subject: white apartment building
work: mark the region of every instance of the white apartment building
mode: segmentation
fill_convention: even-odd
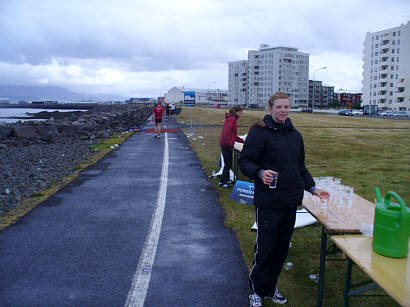
[[[239,60],[241,61],[231,62],[228,63],[228,103],[231,105],[246,105],[248,100],[248,60]]]
[[[408,24],[397,27],[372,33],[367,32],[364,43],[363,58],[362,101],[362,105],[365,113],[374,114],[379,110],[387,110],[410,111],[410,22],[406,22]]]
[[[258,50],[248,50],[248,61],[229,62],[229,66],[228,91],[229,95],[228,100],[230,104],[243,104],[264,107],[272,94],[278,90],[284,92],[289,95],[292,106],[307,106],[308,102],[309,59],[309,54],[301,52],[296,48],[290,47],[271,47],[263,43]]]

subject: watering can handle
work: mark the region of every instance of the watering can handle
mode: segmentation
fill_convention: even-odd
[[[406,204],[405,204],[403,199],[396,193],[392,191],[388,191],[386,194],[385,199],[385,203],[387,207],[390,203],[390,198],[392,197],[396,199],[400,205],[401,209],[401,212],[400,225],[403,230],[405,229],[405,225],[404,224],[406,220],[407,210]]]
[[[376,185],[375,190],[377,203],[381,203],[382,201],[382,199],[380,190]]]

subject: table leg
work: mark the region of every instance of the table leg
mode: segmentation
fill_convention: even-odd
[[[351,283],[351,279],[352,263],[350,258],[347,259],[346,272],[345,286],[344,295],[344,307],[348,307],[349,293]]]
[[[320,307],[322,306],[323,296],[324,287],[325,269],[326,254],[327,238],[327,234],[324,226],[322,225],[321,247],[320,254],[320,263],[319,278],[318,293],[317,302],[317,306]]]

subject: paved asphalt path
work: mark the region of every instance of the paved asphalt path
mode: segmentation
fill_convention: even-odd
[[[161,139],[154,139],[151,133],[136,132],[116,150],[112,151],[96,164],[85,169],[78,178],[10,227],[0,233],[0,306],[248,306],[247,270],[234,234],[223,225],[224,215],[215,190],[203,171],[199,162],[182,132],[162,134]],[[174,119],[165,120],[165,128],[179,127]],[[167,147],[168,153],[167,174],[163,164]],[[163,215],[159,218],[156,214],[161,206],[161,198],[163,202]],[[142,261],[144,255],[153,262],[149,265]],[[143,128],[151,128],[152,124],[148,121]],[[158,231],[157,241],[151,240]]]

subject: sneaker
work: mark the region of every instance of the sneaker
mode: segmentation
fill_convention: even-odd
[[[229,188],[229,184],[227,183],[219,183],[219,187],[224,188]]]
[[[156,138],[158,134],[156,133],[154,133],[153,137]]]
[[[279,292],[277,288],[275,290],[274,296],[268,296],[264,297],[267,298],[271,300],[275,303],[280,304],[285,304],[287,301],[287,299]]]
[[[262,300],[259,295],[258,295],[255,293],[249,296],[250,300],[250,307],[262,307]]]

